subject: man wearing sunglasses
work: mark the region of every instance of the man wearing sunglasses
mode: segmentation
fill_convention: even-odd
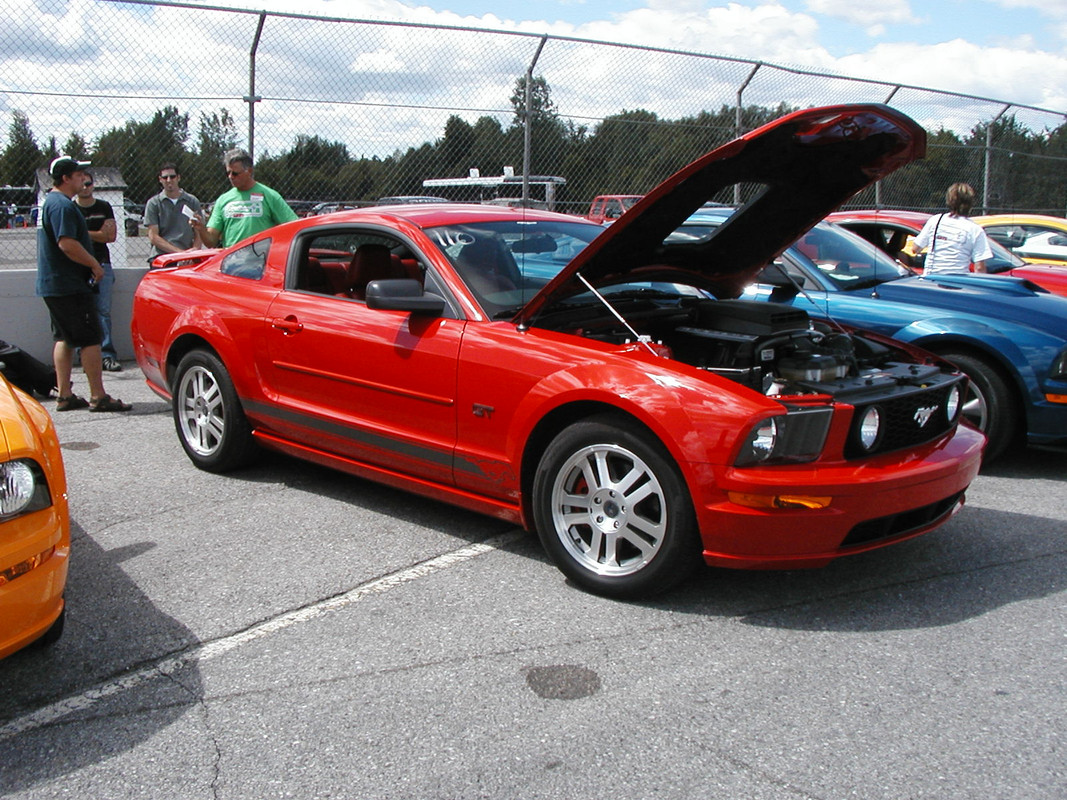
[[[297,215],[286,203],[278,192],[254,179],[252,156],[243,150],[235,149],[227,152],[223,159],[232,188],[219,197],[215,203],[210,218],[205,226],[197,220],[191,220],[191,224],[200,234],[204,244],[210,247],[228,247],[250,236],[282,223],[298,219]]]
[[[103,269],[103,274],[94,287],[102,339],[101,344],[102,366],[105,371],[123,371],[112,340],[111,329],[111,301],[115,278],[110,259],[108,244],[116,241],[117,231],[114,213],[110,203],[94,197],[94,179],[92,173],[86,171],[83,185],[76,193],[74,200],[75,204],[86,220],[94,256]]]
[[[197,197],[180,188],[180,173],[174,163],[167,162],[159,168],[158,178],[163,190],[148,200],[145,207],[144,221],[147,227],[151,251],[148,259],[150,263],[158,255],[179,252],[203,246],[198,232],[191,224],[192,219],[201,220],[201,204]]]

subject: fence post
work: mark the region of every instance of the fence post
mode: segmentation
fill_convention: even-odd
[[[255,126],[254,111],[255,103],[259,102],[262,98],[255,93],[256,66],[256,56],[266,16],[266,12],[261,12],[259,18],[255,35],[250,51],[249,80],[249,94],[242,99],[248,103],[248,153],[254,160],[254,140]]]
[[[736,91],[735,122],[735,138],[739,138],[743,134],[742,125],[742,94],[763,64],[763,62],[756,62],[745,79]],[[735,184],[734,187],[734,206],[740,205],[740,186]]]
[[[526,72],[525,96],[524,140],[523,161],[522,204],[524,208],[529,207],[529,192],[531,149],[532,89],[533,71],[548,38],[546,34],[541,39]]]
[[[882,187],[882,180],[880,179],[875,182],[875,208],[880,210],[883,206],[881,191]],[[900,88],[900,85],[896,85],[888,95],[884,101],[884,105],[888,105]]]
[[[1013,106],[1008,103],[990,122],[987,127],[984,160],[983,189],[983,201],[982,210],[984,214],[990,213],[989,202],[989,189],[991,166],[992,132],[994,124]]]

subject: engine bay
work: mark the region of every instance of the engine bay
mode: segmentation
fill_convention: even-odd
[[[859,334],[836,329],[825,323],[811,320],[806,311],[770,302],[742,300],[701,300],[689,306],[655,314],[627,313],[625,324],[583,326],[580,335],[621,345],[634,343],[634,331],[655,353],[732,380],[766,396],[827,395],[844,402],[856,403],[923,389],[957,380],[957,376],[936,363],[918,363],[905,352]]]

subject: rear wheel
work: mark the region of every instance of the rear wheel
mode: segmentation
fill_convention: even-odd
[[[223,472],[248,464],[256,452],[257,448],[251,434],[251,427],[247,420],[231,379],[221,361],[215,354],[204,350],[194,350],[185,355],[180,362],[174,379],[173,410],[175,426],[183,448],[192,462],[201,469],[212,472]]]
[[[1019,432],[1020,411],[1019,405],[1006,381],[996,369],[985,361],[968,354],[947,352],[941,356],[956,364],[968,377],[970,381],[962,410],[962,416],[987,435],[988,441],[984,456],[986,462],[992,461],[1017,441]]]
[[[595,593],[616,597],[631,597],[662,592],[684,579],[699,563],[700,546],[690,497],[676,466],[655,439],[623,418],[608,416],[581,421],[562,431],[546,450],[536,472],[533,488],[534,517],[540,540],[558,567],[577,584]]]

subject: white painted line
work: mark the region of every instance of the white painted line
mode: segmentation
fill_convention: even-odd
[[[131,689],[153,678],[174,673],[193,663],[203,663],[243,645],[271,635],[294,625],[315,619],[325,614],[354,604],[370,596],[381,594],[399,586],[459,564],[518,540],[524,535],[520,530],[499,536],[449,552],[399,571],[376,579],[313,605],[283,614],[221,639],[197,646],[178,655],[161,660],[115,680],[109,681],[58,701],[0,726],[0,741],[45,726],[73,713],[87,709],[100,700]]]

